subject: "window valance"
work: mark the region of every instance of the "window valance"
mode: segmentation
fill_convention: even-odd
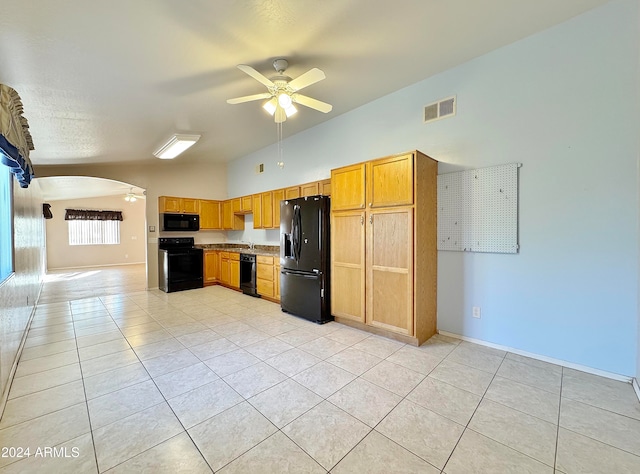
[[[66,209],[65,216],[65,220],[112,220],[123,221],[122,211],[114,211],[92,210],[86,210]]]
[[[29,151],[34,149],[33,143],[27,120],[23,115],[23,105],[17,92],[12,88],[0,83],[0,162],[9,167],[21,186],[26,189],[34,176],[33,168],[29,156]]]

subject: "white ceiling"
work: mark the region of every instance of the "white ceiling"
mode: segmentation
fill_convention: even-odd
[[[260,107],[261,101],[229,106],[225,99],[266,91],[263,86],[237,69],[236,64],[249,64],[268,76],[275,73],[270,63],[279,56],[290,60],[287,74],[294,78],[315,66],[325,71],[327,79],[305,89],[305,94],[333,104],[333,111],[327,115],[302,107],[298,114],[283,125],[285,138],[403,87],[570,18],[606,2],[602,0],[194,0],[113,0],[106,2],[79,0],[2,1],[0,22],[0,81],[16,89],[22,98],[36,149],[30,154],[34,165],[145,161],[155,159],[151,153],[175,131],[202,133],[202,140],[177,159],[187,161],[229,161],[275,142],[277,136],[274,121]]]
[[[53,177],[43,177],[37,179],[41,192],[44,201],[52,201],[78,199],[121,195],[123,198],[130,193],[135,195],[137,199],[145,199],[146,193],[144,189],[133,186],[129,184],[107,179],[81,176],[55,176]]]

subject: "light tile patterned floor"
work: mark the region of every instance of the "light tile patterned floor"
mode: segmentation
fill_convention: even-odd
[[[282,313],[277,305],[219,287],[167,294],[157,291],[138,291],[135,278],[125,275],[119,288],[114,271],[104,294],[100,286],[70,284],[72,278],[59,277],[55,291],[45,286],[46,303],[39,303],[0,425],[0,447],[30,448],[31,457],[19,459],[13,449],[0,457],[0,473],[68,472],[73,473],[203,472],[244,473],[321,472],[346,473],[449,473],[633,473],[640,472],[640,405],[630,385],[437,335],[418,349],[334,323],[319,326]],[[86,282],[91,279],[79,272],[72,277]]]

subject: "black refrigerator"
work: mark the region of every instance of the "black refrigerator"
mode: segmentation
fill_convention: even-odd
[[[311,196],[281,201],[280,244],[280,263],[281,267],[280,284],[280,300],[282,310],[320,324],[333,320],[330,309],[329,246],[330,233],[329,224],[330,198],[326,196]]]

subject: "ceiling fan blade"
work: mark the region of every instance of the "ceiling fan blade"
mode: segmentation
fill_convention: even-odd
[[[256,94],[252,95],[235,98],[229,99],[227,101],[228,104],[237,104],[252,101],[263,99],[271,98],[272,97],[271,93],[266,92],[264,93]]]
[[[292,97],[293,102],[298,103],[302,105],[319,111],[325,113],[329,113],[332,109],[332,105],[312,98],[310,97],[298,94],[294,94]]]
[[[325,73],[321,70],[317,68],[313,68],[300,76],[290,81],[287,85],[295,91],[299,90],[303,88],[318,82],[326,78]]]
[[[278,106],[274,114],[275,123],[280,123],[285,122],[287,118],[286,113],[282,107]]]
[[[273,82],[263,75],[250,66],[241,64],[236,67],[255,79],[267,87],[273,87],[275,86]]]

